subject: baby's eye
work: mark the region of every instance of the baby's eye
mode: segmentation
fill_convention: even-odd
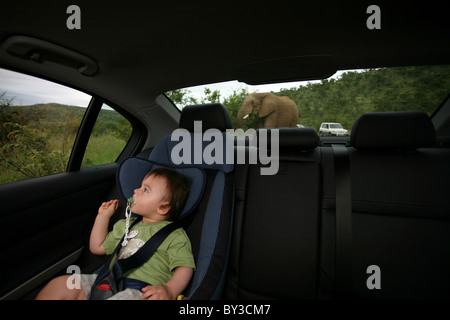
[[[149,192],[149,190],[148,189],[144,187],[144,192]]]

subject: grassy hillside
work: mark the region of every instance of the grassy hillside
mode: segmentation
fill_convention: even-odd
[[[353,123],[361,113],[372,112],[422,110],[431,116],[450,92],[450,66],[422,66],[414,67],[373,69],[363,72],[346,72],[339,79],[323,80],[319,83],[310,83],[304,86],[282,90],[275,94],[288,96],[296,102],[299,112],[299,123],[309,127],[313,127],[318,130],[321,122],[340,122],[346,128],[351,129]]]
[[[73,106],[50,103],[18,107],[5,104],[0,106],[1,129],[0,134],[0,183],[3,183],[65,171],[72,149],[75,138],[86,109]],[[88,145],[82,166],[86,167],[115,161],[125,145],[131,133],[131,126],[121,115],[112,110],[101,110]]]

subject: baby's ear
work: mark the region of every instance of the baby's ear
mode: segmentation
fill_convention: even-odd
[[[165,215],[170,211],[171,207],[169,202],[164,202],[164,203],[160,205],[158,209],[158,213],[162,215]]]

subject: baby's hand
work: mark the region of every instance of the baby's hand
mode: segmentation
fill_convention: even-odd
[[[117,209],[119,202],[118,200],[110,200],[110,201],[102,203],[98,211],[98,213],[104,215],[108,217],[111,217]]]
[[[143,288],[142,287],[142,292],[144,292],[145,293],[141,295],[141,299],[152,300],[168,300],[173,299],[168,288],[164,285],[160,285],[152,286],[150,285]]]

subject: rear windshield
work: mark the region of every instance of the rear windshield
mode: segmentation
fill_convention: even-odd
[[[350,134],[353,123],[360,114],[372,112],[424,110],[430,117],[450,93],[450,66],[419,66],[340,71],[331,77],[323,80],[274,84],[258,86],[251,86],[235,81],[185,88],[165,93],[181,110],[185,105],[219,102],[226,106],[232,117],[233,129],[240,128],[245,130],[249,128],[280,127],[313,127],[322,135]],[[347,133],[333,132],[332,129],[345,129]],[[324,123],[330,124],[325,131]]]

